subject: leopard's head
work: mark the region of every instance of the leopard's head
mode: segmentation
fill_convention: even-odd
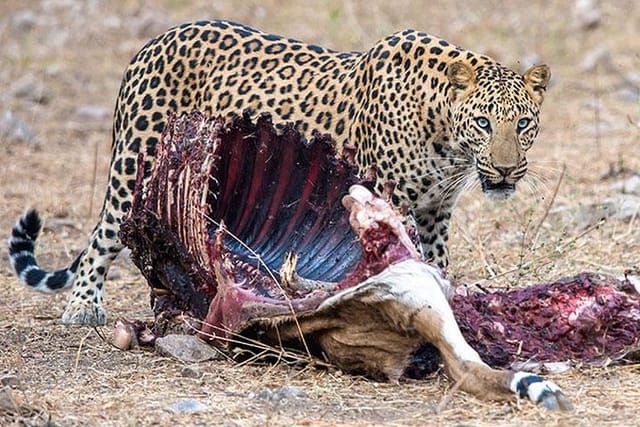
[[[474,68],[463,62],[456,62],[448,67],[447,76],[451,86],[450,94],[452,103],[451,114],[453,133],[453,143],[462,151],[470,162],[474,165],[484,193],[491,199],[506,199],[515,192],[517,182],[526,174],[527,168],[526,154],[536,139],[539,129],[539,113],[545,90],[550,78],[549,66],[543,65],[533,66],[522,75],[498,64],[482,65]]]

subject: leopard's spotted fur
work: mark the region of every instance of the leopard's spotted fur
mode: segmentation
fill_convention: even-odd
[[[431,35],[411,30],[390,35],[365,52],[339,52],[266,33],[228,21],[185,23],[148,42],[127,66],[116,104],[111,169],[103,210],[87,247],[70,267],[50,274],[38,266],[32,250],[41,222],[34,210],[24,215],[14,229],[10,243],[11,262],[22,280],[38,290],[50,292],[73,285],[72,295],[62,320],[67,323],[103,324],[107,318],[102,306],[104,278],[111,263],[123,247],[118,237],[119,224],[131,205],[139,153],[143,153],[145,173],[149,175],[167,112],[197,109],[212,115],[233,115],[245,110],[271,113],[276,123],[293,122],[306,136],[315,131],[334,135],[339,149],[348,141],[356,147],[356,163],[363,170],[376,163],[379,184],[391,179],[398,184],[392,201],[408,203],[416,220],[425,255],[442,266],[447,264],[448,226],[452,208],[469,177],[478,177],[486,194],[497,199],[507,197],[515,190],[515,183],[525,174],[527,165],[525,154],[538,134],[539,108],[550,74],[547,66],[534,66],[522,76],[487,57],[460,48]]]

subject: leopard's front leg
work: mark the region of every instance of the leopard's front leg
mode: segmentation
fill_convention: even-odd
[[[452,206],[448,204],[444,205],[427,208],[414,209],[413,215],[414,215],[420,240],[423,255],[428,262],[444,268],[448,265],[448,249],[449,227],[452,211]]]

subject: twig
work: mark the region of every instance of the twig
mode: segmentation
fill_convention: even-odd
[[[74,374],[76,373],[78,368],[81,352],[83,348],[85,342],[94,330],[95,329],[90,329],[87,333],[80,341],[79,347],[76,353],[76,355],[74,365]]]
[[[465,228],[460,223],[456,222],[455,225],[460,232],[461,237],[466,241],[468,245],[474,248],[479,257],[482,264],[482,267],[488,275],[489,274],[492,278],[496,274],[494,269],[489,263],[485,255],[484,248],[482,244],[482,240],[478,234],[476,234],[476,239],[472,238],[469,231]]]
[[[486,271],[486,273],[490,278],[496,276],[496,273],[492,266],[489,263],[487,258],[486,257],[484,249],[484,245],[482,244],[482,240],[478,234],[477,238],[477,242],[476,249],[477,250],[480,257],[482,263]]]
[[[562,252],[563,249],[572,244],[592,231],[598,228],[606,222],[605,218],[601,220],[591,226],[568,241],[556,247],[550,252],[540,256],[509,270],[502,272],[491,278],[486,279],[482,279],[478,282],[485,282],[517,272],[524,268],[528,268],[536,263],[544,260]]]
[[[524,267],[524,261],[526,257],[527,252],[531,252],[531,246],[527,247],[527,243],[528,231],[532,222],[533,210],[529,208],[526,223],[522,221],[521,225],[523,230],[521,239],[520,246],[518,261],[518,268],[521,269]],[[517,287],[519,283],[520,278],[523,274],[519,274],[515,279],[515,283],[512,283],[512,286]],[[518,214],[515,218],[519,218]],[[515,207],[514,210],[515,213]]]
[[[452,396],[459,390],[463,383],[470,376],[470,372],[466,372],[458,381],[456,381],[453,385],[444,395],[438,404],[435,409],[435,413],[438,414],[442,413],[446,406],[451,400]]]
[[[563,163],[560,175],[554,188],[550,202],[548,203],[546,207],[543,215],[534,230],[532,234],[534,237],[532,244],[532,247],[535,247],[539,236],[539,231],[549,214],[551,209],[554,204],[559,191],[560,186],[563,181],[566,171],[566,163]]]
[[[262,259],[259,254],[238,237],[231,232],[204,212],[200,210],[196,211],[204,216],[204,217],[226,233],[240,244],[252,254],[260,264],[264,266],[268,274],[280,290],[284,299],[287,303],[292,314],[292,316],[297,326],[301,341],[310,359],[312,356],[306,341],[297,317],[297,314],[290,299],[284,290],[282,286],[266,263]]]
[[[283,347],[277,348],[264,343],[238,334],[228,329],[217,326],[196,318],[189,318],[197,323],[208,326],[219,331],[232,336],[231,338],[220,335],[213,335],[197,329],[188,322],[185,322],[188,328],[201,335],[218,340],[230,343],[252,348],[256,350],[260,350],[261,354],[279,354],[278,360],[291,359],[300,362],[311,363],[319,366],[330,367],[334,365],[321,360],[308,353],[306,355],[293,349]],[[258,359],[255,357],[251,357],[252,360]]]

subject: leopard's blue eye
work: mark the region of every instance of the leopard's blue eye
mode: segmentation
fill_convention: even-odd
[[[479,127],[485,130],[490,130],[490,124],[489,120],[485,117],[479,117],[475,119],[476,122]]]
[[[522,130],[526,128],[529,124],[530,123],[530,119],[528,118],[522,118],[518,121],[517,126],[518,130]]]

